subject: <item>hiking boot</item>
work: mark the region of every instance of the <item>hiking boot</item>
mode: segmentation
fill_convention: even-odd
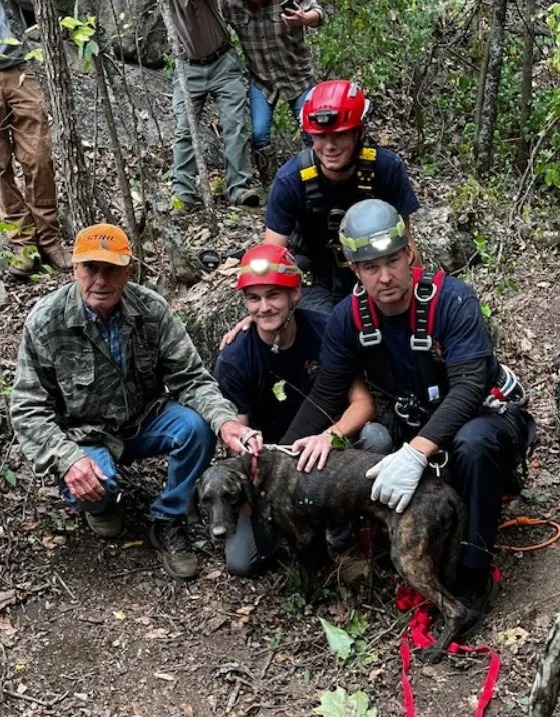
[[[37,269],[37,256],[33,256],[34,253],[31,249],[28,256],[26,251],[24,254],[25,246],[14,248],[14,257],[8,267],[8,272],[15,277],[23,279],[29,278]]]
[[[152,544],[161,554],[165,571],[174,579],[186,579],[195,577],[198,571],[198,562],[195,554],[190,549],[190,543],[187,532],[187,527],[182,517],[166,520],[156,519],[150,529],[149,538]]]
[[[58,242],[48,247],[41,247],[40,251],[44,258],[44,263],[48,264],[59,271],[65,271],[71,269],[73,266],[71,253]]]
[[[456,597],[467,609],[467,614],[460,627],[455,639],[461,641],[467,640],[478,631],[482,623],[489,604],[496,596],[498,591],[498,582],[494,580],[493,576],[489,575],[484,587],[477,589],[471,586],[459,586]]]
[[[255,149],[253,154],[255,166],[261,182],[264,186],[268,186],[274,180],[277,169],[276,152],[272,145],[267,145],[257,149]]]
[[[249,188],[240,191],[236,196],[233,202],[234,205],[246,206],[251,207],[258,207],[260,203],[260,197],[257,191],[251,188]]]
[[[123,527],[122,519],[120,513],[116,508],[112,506],[100,513],[85,512],[85,519],[90,529],[98,536],[104,539],[112,539],[116,538],[122,533]]]

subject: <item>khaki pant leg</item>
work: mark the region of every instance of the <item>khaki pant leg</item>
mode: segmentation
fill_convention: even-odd
[[[59,229],[50,132],[41,89],[32,70],[28,67],[24,68],[20,66],[6,71],[9,75],[9,86],[6,93],[10,114],[13,146],[15,155],[22,167],[25,180],[25,201],[36,228],[36,243],[43,248],[58,243],[58,235]]]
[[[3,221],[15,225],[18,229],[4,232],[7,238],[13,245],[20,245],[34,242],[35,228],[33,220],[15,180],[12,162],[14,150],[12,128],[12,113],[8,98],[11,91],[12,75],[15,70],[11,69],[0,71],[0,213]]]

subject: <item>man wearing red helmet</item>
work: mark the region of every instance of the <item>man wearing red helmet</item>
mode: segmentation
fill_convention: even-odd
[[[356,84],[343,80],[333,80],[321,83],[311,90],[305,101],[302,112],[302,129],[313,139],[313,149],[304,150],[278,170],[267,204],[265,241],[285,246],[290,243],[307,277],[302,296],[302,306],[329,313],[334,305],[351,292],[354,280],[341,252],[338,240],[338,228],[346,210],[358,200],[374,197],[382,199],[394,206],[404,219],[416,264],[421,264],[420,254],[410,235],[410,216],[420,206],[401,159],[390,150],[380,147],[364,147],[364,120],[369,108],[369,102]]]
[[[247,251],[242,260],[236,288],[243,291],[246,307],[253,321],[249,330],[242,333],[219,354],[214,373],[223,395],[235,404],[239,413],[239,420],[262,432],[264,442],[277,443],[287,429],[311,388],[318,369],[321,343],[328,316],[295,307],[300,295],[301,273],[288,250],[278,245],[260,244]],[[375,414],[375,405],[362,379],[357,379],[348,390],[348,405],[338,420],[319,435],[310,437],[322,468],[332,445],[333,433],[341,437],[355,435]],[[252,528],[250,517],[241,513],[236,533],[226,544],[226,562],[231,573],[247,575],[264,566],[271,553],[266,545],[261,545]],[[385,453],[391,449],[391,439],[386,429],[375,423],[369,423],[361,434],[361,447]]]

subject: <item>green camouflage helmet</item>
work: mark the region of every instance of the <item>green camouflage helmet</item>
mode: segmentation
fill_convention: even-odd
[[[404,221],[393,206],[384,201],[377,199],[366,199],[351,206],[344,216],[339,229],[339,237],[346,260],[351,263],[361,262],[391,255],[404,248],[408,245],[408,238],[406,234]]]

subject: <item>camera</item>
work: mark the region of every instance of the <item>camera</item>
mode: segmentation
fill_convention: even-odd
[[[295,0],[282,0],[281,3],[281,9],[282,13],[284,13],[289,10],[293,11],[297,11],[299,8],[296,3]]]

